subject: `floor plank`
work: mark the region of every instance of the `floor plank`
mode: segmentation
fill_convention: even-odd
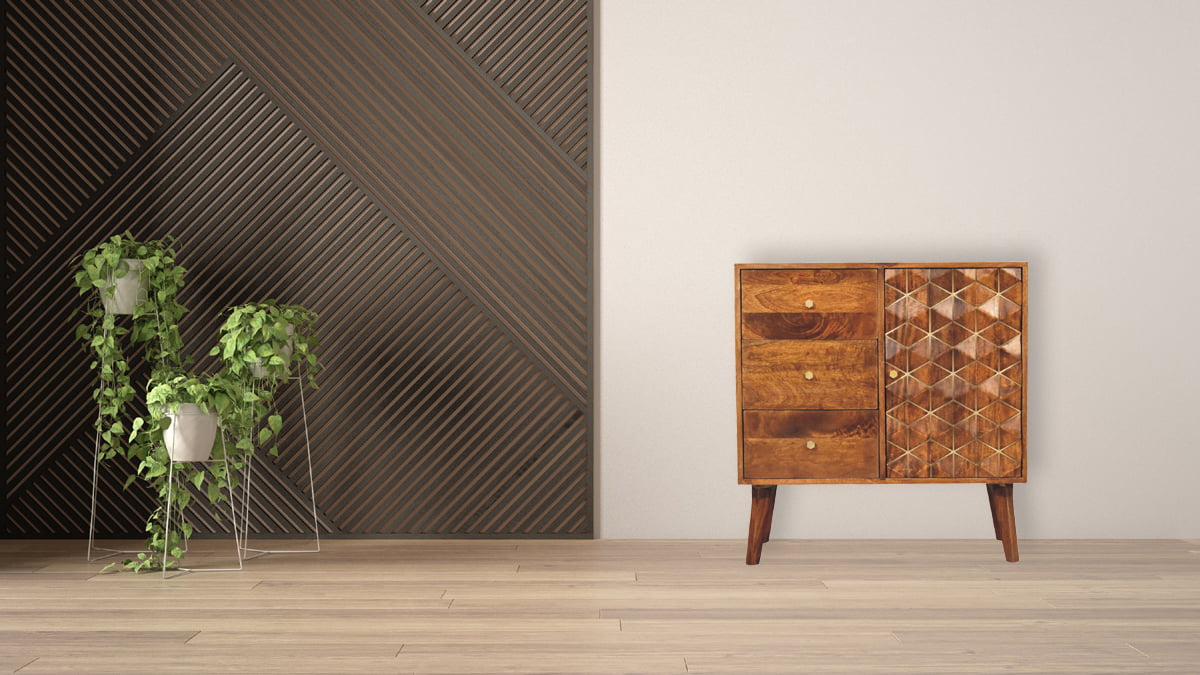
[[[0,672],[337,673],[993,673],[1196,673],[1200,657],[1200,558],[1195,540],[1117,541],[1022,541],[1022,562],[1006,564],[995,541],[771,541],[759,566],[745,566],[743,541],[546,541],[326,540],[319,554],[269,555],[250,561],[238,572],[184,574],[171,578],[104,568],[110,561],[86,562],[86,541],[0,540]],[[205,566],[228,558],[228,540],[195,541],[188,561]],[[304,546],[306,542],[270,541],[270,547]],[[137,542],[104,542],[129,548]]]

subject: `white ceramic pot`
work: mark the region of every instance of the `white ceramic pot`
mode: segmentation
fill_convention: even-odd
[[[164,444],[172,461],[203,461],[209,459],[217,431],[217,416],[215,412],[205,413],[197,404],[183,403],[177,412],[168,414],[170,425],[163,433]]]
[[[266,367],[262,365],[261,360],[257,360],[251,367],[251,374],[253,378],[260,379],[266,378],[269,374]],[[290,337],[285,346],[281,348],[279,354],[285,361],[290,359],[293,349],[292,341]],[[285,329],[288,335],[294,334],[294,326],[290,325]]]
[[[139,302],[144,302],[147,298],[147,285],[143,272],[144,266],[141,260],[122,258],[121,266],[127,269],[124,275],[109,279],[109,285],[101,289],[101,297],[104,308],[109,314],[124,315],[131,315]],[[110,297],[109,290],[115,286],[115,292]]]

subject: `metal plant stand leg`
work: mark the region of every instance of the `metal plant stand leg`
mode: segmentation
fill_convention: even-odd
[[[220,460],[225,466],[225,473],[229,495],[231,523],[233,527],[234,548],[237,559],[237,567],[212,567],[208,568],[186,567],[179,567],[174,570],[180,573],[198,572],[241,571],[243,567],[243,543],[239,535],[234,490],[227,482],[230,475],[227,453],[222,451],[222,458],[218,460],[213,459],[198,461],[198,463],[209,463]],[[164,536],[164,548],[162,562],[162,573],[164,579],[169,578],[167,564],[168,551],[166,544],[170,541],[171,523],[171,513],[172,509],[168,506]],[[173,504],[174,467],[177,462],[171,459],[168,463],[168,505]],[[221,435],[223,451],[225,447],[224,433],[222,429],[217,431]]]
[[[103,560],[121,554],[129,554],[148,553],[148,549],[117,549],[99,546],[95,546],[95,526],[97,507],[98,472],[100,460],[100,444],[101,438],[100,423],[102,416],[100,406],[98,405],[97,421],[95,435],[90,507],[87,561],[92,562]],[[188,537],[183,537],[183,551],[188,551]],[[156,323],[162,321],[156,306],[154,312]],[[101,361],[101,372],[107,365],[107,361]],[[104,336],[106,340],[109,336],[109,331],[105,329]],[[104,552],[104,555],[93,556],[94,552]]]
[[[95,525],[97,505],[97,494],[100,445],[100,430],[96,429],[95,446],[93,456],[93,463],[91,497],[91,505],[89,521],[89,529],[87,561],[92,562],[103,560],[121,554],[133,554],[146,552],[146,549],[117,549],[99,546],[95,546]],[[103,552],[103,555],[93,555],[97,552]]]
[[[97,430],[93,464],[91,498],[91,505],[89,521],[89,541],[87,561],[92,562],[100,561],[121,554],[128,554],[149,553],[148,549],[144,548],[134,549],[117,549],[99,546],[95,546],[95,525],[97,506],[97,496],[99,457],[99,430]],[[183,551],[188,552],[189,540],[185,535],[183,539]],[[104,555],[94,555],[95,552],[104,552]]]
[[[91,562],[102,560],[121,554],[132,554],[145,552],[145,549],[129,550],[95,546],[95,525],[97,505],[98,473],[100,458],[100,444],[101,438],[100,423],[102,416],[101,409],[98,404],[97,413],[97,419],[93,457],[93,464],[90,509],[87,560]],[[101,372],[106,366],[108,362],[101,362]],[[92,555],[98,551],[106,554],[96,556]],[[108,336],[107,328],[104,332],[105,340]]]
[[[306,461],[308,472],[311,510],[314,535],[314,543],[311,548],[297,549],[269,549],[248,547],[249,529],[249,507],[251,499],[251,487],[254,461],[253,454],[247,462],[244,486],[242,530],[244,536],[243,550],[246,554],[255,553],[256,555],[245,557],[249,560],[273,553],[320,553],[319,523],[315,495],[315,483],[311,455],[311,445],[308,427],[303,381],[301,376],[293,376],[288,379],[296,382],[299,390],[305,442]]]

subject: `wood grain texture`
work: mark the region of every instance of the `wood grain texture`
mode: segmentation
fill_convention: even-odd
[[[814,312],[861,312],[872,313],[877,310],[876,296],[879,273],[872,269],[777,269],[771,270],[741,269],[742,310],[749,313],[769,312],[773,313]]]
[[[994,535],[1001,541],[1007,561],[1018,561],[1013,482],[1024,482],[1025,432],[1026,264],[846,264],[735,265],[735,313],[737,341],[738,481],[753,486],[747,564],[758,563],[777,488],[779,484],[833,483],[986,482]]]
[[[870,339],[875,337],[878,329],[877,271],[873,270],[774,270],[744,269],[740,271],[742,339],[764,338],[769,339]]]
[[[1200,652],[1200,541],[1025,540],[1022,565],[1004,563],[990,539],[929,541],[771,541],[760,565],[745,566],[745,541],[425,541],[335,540],[318,556],[271,556],[251,562],[242,573],[193,574],[165,581],[153,575],[99,574],[102,565],[83,562],[84,541],[0,540],[0,667],[25,673],[235,672],[374,673],[810,673],[1141,675],[1193,675]],[[114,616],[137,616],[135,627],[114,621]],[[982,498],[974,508],[986,519]]]
[[[1024,265],[1007,267],[901,268],[885,270],[885,362],[886,456],[887,476],[896,478],[1021,477],[1024,472],[1024,379]]]
[[[1006,484],[987,484],[989,503],[997,538],[1002,542],[1006,560],[1010,562],[1017,562],[1019,559],[1014,502],[1014,492],[1012,483]]]
[[[759,563],[763,544],[769,540],[775,502],[777,486],[757,486],[752,486],[751,505],[751,510],[746,557],[746,565],[755,565]]]
[[[73,341],[71,314],[82,302],[66,282],[72,259],[107,236],[126,230],[143,239],[174,235],[188,278],[179,299],[192,310],[181,328],[197,370],[216,369],[207,354],[226,306],[273,298],[315,309],[324,365],[320,389],[306,395],[321,527],[327,535],[418,536],[590,536],[592,531],[591,124],[592,5],[585,0],[478,2],[365,2],[198,0],[185,2],[14,0],[6,4],[6,96],[5,389],[32,395],[5,398],[6,434],[0,448],[0,536],[76,536],[87,531],[94,408],[86,356]],[[297,535],[307,530],[307,470],[295,390],[280,399],[288,423],[281,456],[259,463],[262,490],[252,527],[262,534]],[[129,466],[102,466],[97,524],[101,533],[138,535],[154,501],[142,491],[120,489]],[[228,526],[200,507],[195,516],[201,531],[223,532]]]
[[[530,3],[519,0],[413,0],[481,70],[487,74],[581,169],[587,169],[590,146],[590,84],[589,57],[590,6],[588,0],[546,0]]]
[[[878,478],[877,464],[879,432],[877,411],[765,411],[749,410],[744,412],[743,476],[750,479],[836,478]]]
[[[741,346],[742,390],[742,406],[746,409],[814,409],[819,410],[868,409],[877,407],[877,342],[870,340],[816,340],[788,341],[744,341]]]
[[[877,334],[878,319],[875,313],[829,312],[811,312],[809,313],[748,313],[742,315],[742,334],[744,338],[781,339],[835,339],[854,338],[865,339]]]

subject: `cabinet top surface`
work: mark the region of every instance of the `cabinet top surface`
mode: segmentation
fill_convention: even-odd
[[[1009,262],[955,262],[917,263],[739,263],[733,265],[733,269],[823,269],[856,268],[883,269],[894,268],[937,268],[968,267],[1028,267],[1028,263],[1023,261],[1011,261]]]
[[[1021,261],[1009,262],[919,262],[855,263],[836,262],[824,263],[740,263],[735,265],[735,270],[750,269],[830,269],[853,268],[886,269],[893,268],[973,268],[1014,267],[1027,268],[1028,263]]]

